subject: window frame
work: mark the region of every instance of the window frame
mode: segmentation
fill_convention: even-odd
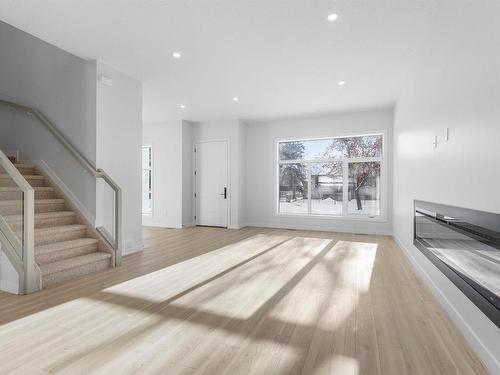
[[[141,209],[142,215],[152,216],[154,211],[154,172],[153,165],[154,167],[153,149],[152,145],[148,144],[146,144],[141,146],[141,172],[143,173],[145,171],[150,171],[151,175],[151,183],[150,187],[151,201],[151,210],[149,211],[145,211],[143,206],[141,204]],[[151,162],[149,167],[147,168],[142,167],[142,151],[147,148],[150,150],[150,158]],[[142,195],[145,192],[141,192]],[[141,180],[142,178],[142,174],[141,175]],[[141,186],[143,186],[142,183]]]
[[[304,218],[332,220],[383,222],[387,222],[387,194],[388,190],[387,173],[387,162],[388,158],[387,151],[387,130],[375,130],[371,131],[350,133],[341,133],[333,135],[316,137],[276,138],[274,146],[275,150],[275,203],[274,215],[279,217]],[[341,215],[327,214],[316,214],[311,212],[311,177],[309,164],[324,163],[332,163],[334,162],[342,162],[343,184],[343,197],[348,197],[348,187],[349,183],[348,172],[348,164],[354,162],[380,162],[380,214],[376,216],[353,214],[349,214],[347,209],[348,201],[343,198]],[[378,157],[334,158],[314,159],[287,160],[281,161],[279,157],[279,144],[285,142],[299,142],[351,137],[370,136],[378,135],[382,136],[382,155]],[[308,213],[288,213],[280,212],[280,165],[285,164],[298,164],[296,163],[307,164],[308,192]]]

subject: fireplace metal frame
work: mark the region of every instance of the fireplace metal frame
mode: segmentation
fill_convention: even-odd
[[[414,244],[439,270],[463,292],[494,324],[500,328],[500,309],[494,304],[499,301],[491,302],[486,296],[491,297],[492,293],[468,277],[446,263],[428,249],[431,245],[421,238],[417,238],[416,223],[416,218],[417,208],[420,208],[419,213],[424,215],[438,224],[475,239],[500,250],[500,243],[471,233],[440,219],[441,215],[446,215],[452,217],[459,217],[463,220],[467,220],[473,223],[483,224],[487,221],[489,227],[498,227],[500,231],[500,215],[491,213],[450,206],[417,200],[414,200],[414,228],[413,232]],[[427,210],[441,214],[434,217],[421,211]]]

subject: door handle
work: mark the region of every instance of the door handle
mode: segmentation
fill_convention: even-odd
[[[221,194],[219,194],[225,198],[223,199],[227,199],[227,187],[224,187],[224,192]]]

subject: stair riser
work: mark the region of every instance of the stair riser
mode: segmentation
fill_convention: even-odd
[[[105,259],[99,261],[78,267],[73,268],[56,273],[45,276],[42,277],[42,282],[43,288],[47,287],[47,286],[62,282],[79,278],[83,276],[93,274],[108,269],[111,265],[111,259]]]
[[[62,217],[52,218],[36,219],[35,222],[35,227],[37,228],[41,228],[66,225],[74,224],[75,218],[75,216],[64,216]]]
[[[46,183],[44,179],[27,179],[28,183],[33,187],[42,187],[46,186]]]
[[[22,214],[23,212],[23,205],[21,200],[19,204],[15,204],[4,206],[0,206],[0,216]]]
[[[23,195],[22,191],[18,190],[20,191],[12,191],[4,192],[0,192],[0,201],[3,200],[18,200],[23,199]]]
[[[23,197],[22,193],[18,191],[13,191],[11,192],[0,192],[0,201],[3,200],[15,200],[22,199]],[[35,199],[54,199],[55,197],[54,191],[36,191],[35,189]]]
[[[47,204],[35,204],[35,213],[43,213],[52,212],[63,211],[65,208],[64,203],[51,203]]]
[[[49,218],[35,218],[35,228],[42,228],[58,226],[74,224],[74,216],[63,216],[65,217]],[[7,222],[14,231],[20,231],[22,223],[18,220],[12,221],[7,220]]]
[[[0,192],[0,201],[7,200],[23,199],[23,194],[19,191],[2,191],[4,192]],[[53,191],[35,190],[35,199],[53,199],[56,197]]]
[[[18,170],[21,174],[26,175],[32,175],[36,174],[35,171],[36,170],[32,167],[17,167]]]
[[[35,255],[36,261],[39,265],[58,261],[67,259],[78,256],[83,255],[89,254],[97,251],[98,247],[96,243],[87,245],[58,251],[42,254]]]
[[[6,187],[17,186],[15,182],[10,178],[6,178],[2,177],[1,179],[0,177],[0,187]],[[33,187],[38,187],[45,186],[45,182],[44,179],[27,179],[28,183]]]
[[[50,203],[46,204],[35,204],[35,213],[55,212],[64,210],[64,203]],[[7,205],[9,206],[0,207],[0,215],[14,215],[23,213],[23,204]]]
[[[40,190],[38,191],[35,190],[35,199],[55,199],[56,197],[55,193],[53,190],[49,191]]]
[[[42,236],[38,235],[35,236],[35,245],[42,245],[49,244],[62,241],[67,241],[82,238],[86,236],[86,229],[77,229],[79,230],[74,230],[58,233],[54,233]]]

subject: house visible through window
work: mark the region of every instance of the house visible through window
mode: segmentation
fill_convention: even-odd
[[[142,149],[142,212],[145,214],[152,214],[152,150],[151,146],[143,146]]]
[[[279,161],[278,165],[279,183],[278,214],[345,216],[356,217],[377,217],[382,215],[381,194],[381,178],[383,162],[383,134],[304,140],[282,141],[278,142]]]

